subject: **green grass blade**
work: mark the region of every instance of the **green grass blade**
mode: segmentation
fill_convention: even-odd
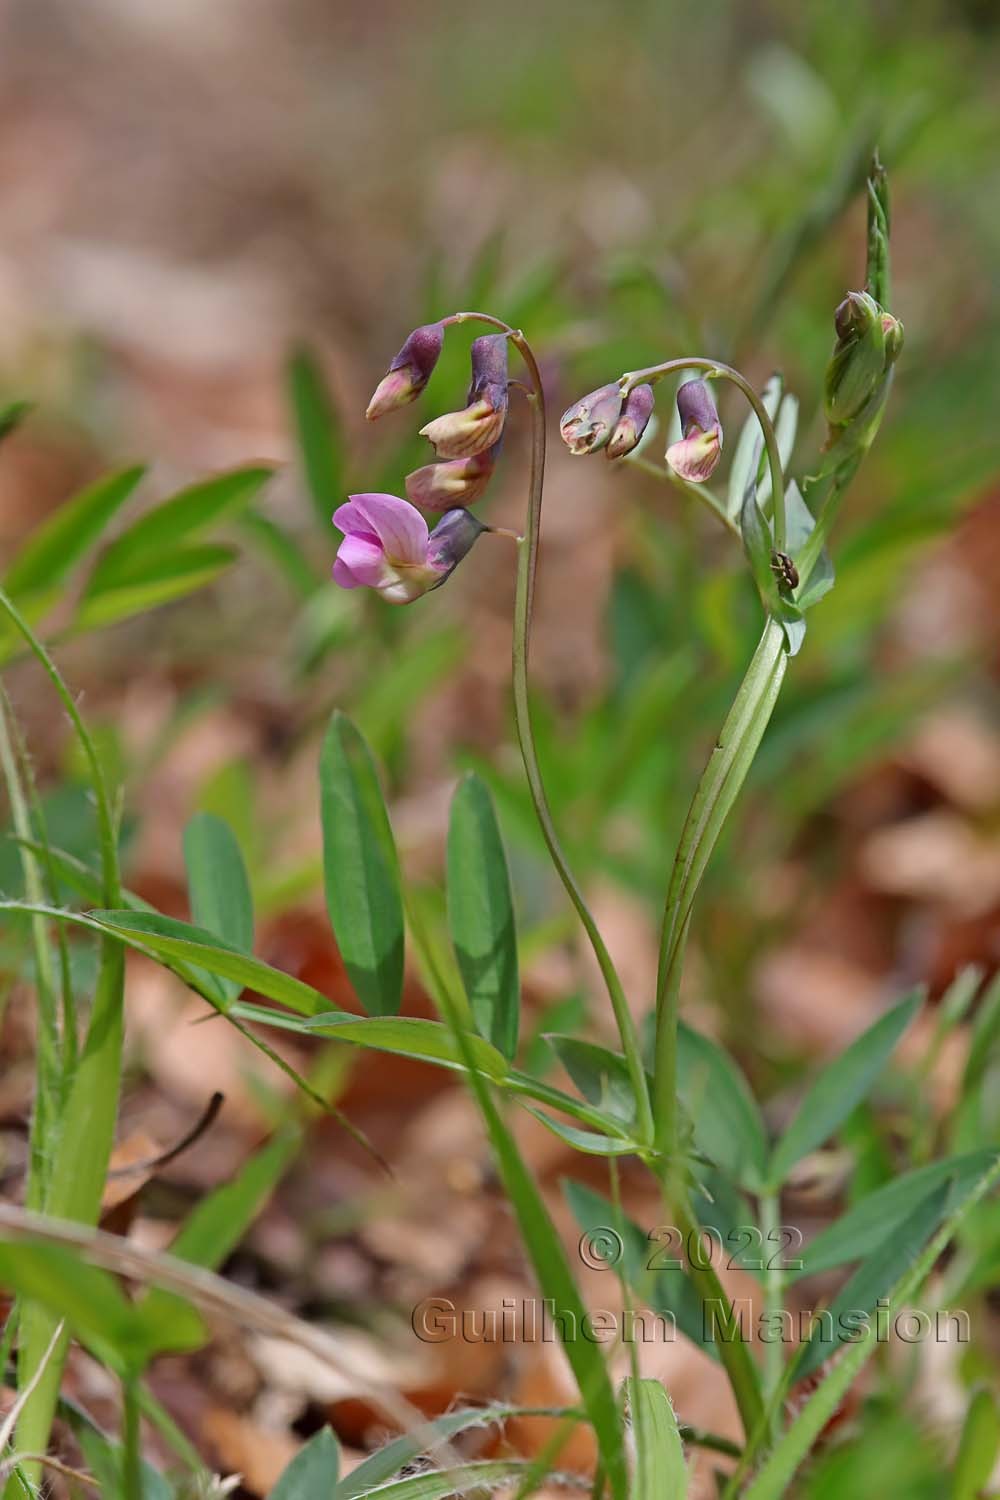
[[[333,512],[345,497],[343,491],[342,446],[336,414],[322,371],[314,355],[308,349],[301,349],[292,354],[287,367],[287,390],[309,493],[317,517],[325,531],[330,525]],[[337,534],[331,530],[331,542]]]

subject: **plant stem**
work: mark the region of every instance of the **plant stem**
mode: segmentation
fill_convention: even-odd
[[[774,1336],[780,1323],[784,1308],[783,1274],[780,1265],[773,1264],[780,1258],[780,1249],[775,1249],[768,1253],[765,1249],[764,1288],[764,1301],[766,1325],[771,1336],[765,1345],[764,1382],[765,1395],[770,1396],[781,1382],[783,1369],[782,1344],[780,1337]],[[778,1245],[780,1198],[777,1191],[763,1191],[759,1199],[760,1227],[765,1244]]]
[[[134,1377],[128,1376],[122,1380],[122,1484],[124,1500],[143,1500],[140,1418],[137,1382]]]
[[[710,1325],[716,1335],[716,1347],[730,1383],[747,1438],[756,1428],[764,1415],[759,1373],[748,1344],[742,1336],[738,1317],[709,1257],[702,1263],[689,1254],[687,1258],[687,1271],[701,1301],[706,1328]],[[691,1206],[686,1184],[678,1177],[670,1193],[670,1208],[685,1247],[700,1238],[700,1227]]]
[[[589,939],[609,995],[636,1103],[639,1136],[644,1142],[653,1142],[653,1120],[638,1034],[616,967],[560,844],[547,799],[532,730],[528,684],[528,660],[539,543],[546,444],[544,391],[535,356],[523,334],[487,314],[462,312],[443,321],[458,323],[476,318],[506,332],[521,355],[531,380],[530,404],[532,421],[531,462],[526,534],[519,543],[512,654],[515,725],[529,788],[541,831],[551,859]]]
[[[44,1210],[55,1218],[92,1224],[97,1220],[117,1118],[124,1022],[124,953],[118,941],[104,937],[91,1017],[79,1063],[71,1079],[54,1139],[48,1143],[51,1153],[44,1197]],[[56,1346],[19,1419],[17,1432],[18,1446],[29,1453],[43,1453],[47,1448],[68,1342],[67,1332],[55,1341],[58,1320],[41,1304],[26,1301],[22,1313],[18,1379],[23,1388],[32,1380],[53,1341]],[[104,773],[96,749],[71,693],[49,653],[8,595],[0,588],[0,606],[44,670],[66,710],[89,769],[97,810],[102,873],[102,898],[112,908],[122,903],[116,823]],[[24,1474],[33,1485],[39,1482],[40,1465],[27,1461]],[[38,1202],[38,1188],[29,1181],[28,1200]],[[18,1494],[13,1478],[5,1487],[8,1498]]]
[[[48,932],[44,918],[36,914],[30,918],[35,964],[35,985],[38,1009],[38,1031],[37,1082],[30,1134],[30,1161],[27,1207],[42,1208],[45,1199],[47,1169],[58,1130],[61,1088],[63,1072],[56,1002],[56,983]],[[13,716],[6,691],[0,686],[0,767],[6,784],[14,833],[20,841],[19,854],[27,900],[35,904],[45,904],[46,895],[37,859],[23,841],[32,839],[33,833],[11,732]]]

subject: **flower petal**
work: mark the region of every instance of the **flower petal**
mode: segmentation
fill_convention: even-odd
[[[393,571],[388,564],[382,546],[374,539],[354,534],[347,534],[341,543],[334,566],[334,580],[344,588],[367,586],[378,588]]]
[[[363,524],[365,531],[376,535],[390,560],[403,563],[421,564],[426,561],[429,528],[420,513],[407,501],[389,494],[366,493],[350,496],[350,506]]]

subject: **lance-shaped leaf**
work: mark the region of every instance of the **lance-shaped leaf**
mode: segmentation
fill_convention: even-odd
[[[253,907],[248,877],[237,840],[228,824],[211,813],[198,813],[187,825],[184,835],[184,855],[187,872],[191,910],[195,924],[220,938],[240,951],[251,953],[254,939]],[[239,997],[242,987],[238,981],[217,978],[222,1004],[230,1003]]]
[[[64,504],[40,527],[34,531],[11,564],[4,581],[6,591],[17,599],[51,587],[63,579],[73,566],[100,537],[104,529],[115,513],[134,491],[145,471],[141,466],[132,468],[101,478]]]
[[[986,1491],[1000,1448],[1000,1414],[993,1392],[981,1387],[971,1398],[963,1426],[953,1472],[951,1500],[975,1500]]]
[[[829,1308],[818,1313],[809,1342],[795,1363],[795,1379],[805,1378],[836,1353],[844,1344],[856,1342],[865,1335],[877,1304],[913,1264],[943,1217],[949,1189],[946,1182],[933,1190],[902,1223],[894,1227],[875,1251],[868,1256],[840,1290]],[[888,1335],[888,1320],[883,1309],[883,1315]],[[876,1325],[877,1338],[881,1331]]]
[[[453,799],[447,849],[448,920],[453,946],[477,1030],[509,1059],[515,1057],[519,1027],[520,989],[516,933],[510,879],[492,799],[484,783],[473,773],[462,780]]]
[[[734,520],[739,518],[747,490],[753,484],[755,490],[761,471],[763,448],[761,428],[755,413],[750,411],[741,427],[729,473],[727,497],[727,511]],[[761,395],[762,403],[770,418],[775,419],[783,393],[783,379],[776,372],[768,380]]]
[[[769,1172],[771,1184],[778,1186],[796,1162],[828,1140],[867,1094],[922,1003],[922,992],[916,992],[900,1002],[883,1015],[836,1059],[825,1068],[807,1092],[772,1156]]]
[[[339,1474],[339,1449],[337,1441],[329,1427],[323,1427],[304,1446],[287,1465],[269,1493],[268,1500],[330,1500],[336,1488]]]
[[[629,1378],[625,1384],[631,1412],[635,1449],[635,1462],[631,1495],[633,1500],[685,1500],[688,1489],[688,1476],[675,1412],[667,1392],[659,1380],[648,1378],[636,1380]]]
[[[321,811],[326,902],[333,930],[351,983],[366,1013],[391,1016],[399,1012],[402,993],[404,949],[404,919],[395,846],[371,752],[355,726],[339,711],[333,715],[323,743],[320,764]]]
[[[762,1117],[744,1076],[729,1056],[715,1043],[682,1021],[678,1025],[677,1054],[679,1087],[682,1100],[692,1120],[696,1145],[712,1162],[735,1181],[752,1190],[759,1189],[767,1170],[767,1140]]]
[[[949,1187],[942,1213],[949,1213],[997,1157],[996,1151],[982,1150],[932,1163],[892,1179],[851,1205],[837,1220],[815,1237],[801,1253],[801,1266],[787,1273],[788,1281],[823,1272],[869,1255],[934,1191],[944,1183]]]

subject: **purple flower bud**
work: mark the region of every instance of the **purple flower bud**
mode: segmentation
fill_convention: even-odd
[[[444,325],[440,322],[420,326],[411,333],[389,366],[389,370],[374,392],[366,412],[366,419],[374,420],[388,412],[413,401],[426,385],[441,353],[444,336]]]
[[[652,414],[655,399],[652,385],[642,384],[632,389],[626,398],[620,417],[612,432],[605,452],[608,459],[620,458],[636,448],[644,432]]]
[[[464,508],[457,508],[447,512],[430,533],[428,548],[428,561],[442,573],[439,582],[443,583],[457,565],[467,554],[485,528],[479,520]]]
[[[677,407],[682,429],[682,439],[670,445],[666,453],[667,464],[681,477],[691,482],[702,482],[710,477],[718,463],[722,448],[723,434],[714,400],[707,382],[700,380],[691,380],[680,386],[677,396]]]
[[[508,358],[507,337],[503,335],[486,335],[474,340],[471,350],[472,377],[465,410],[440,416],[420,430],[434,445],[439,458],[447,460],[472,457],[493,446],[502,434],[509,403],[507,365]]]
[[[405,481],[406,494],[411,503],[427,510],[446,511],[458,507],[467,507],[481,498],[493,473],[496,450],[495,446],[471,457],[450,460],[425,466],[409,474]]]
[[[578,456],[595,452],[607,445],[622,412],[623,396],[620,384],[612,383],[589,393],[564,412],[560,422],[560,432],[571,453]]]

